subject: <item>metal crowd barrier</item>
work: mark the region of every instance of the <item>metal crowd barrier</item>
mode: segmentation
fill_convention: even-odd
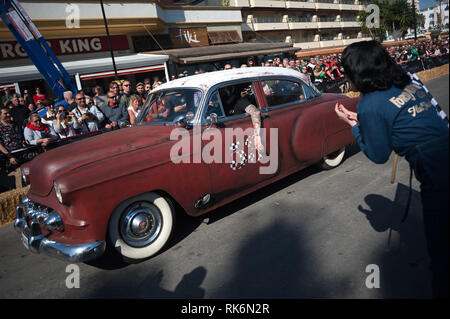
[[[423,58],[419,60],[409,62],[401,65],[401,66],[404,70],[413,74],[422,71],[430,69],[444,65],[449,63],[449,56],[450,55],[446,54],[445,55],[433,57],[429,57]]]
[[[410,72],[412,74],[422,71],[427,70],[444,65],[449,63],[449,55],[445,53],[445,55],[433,57],[423,58],[419,60],[409,62],[401,65],[401,66],[406,72]],[[314,83],[320,92],[325,93],[347,93],[350,91],[350,87],[349,83],[346,79],[343,78],[339,79],[326,81],[319,83]]]
[[[60,146],[65,145],[72,142],[77,141],[93,136],[98,135],[103,133],[101,130],[91,132],[79,134],[71,137],[60,139],[56,141],[51,143],[45,147],[35,145],[31,145],[11,152],[11,155],[15,157],[19,161],[19,165],[21,165],[31,160],[38,155],[44,152]],[[7,156],[0,152],[0,175],[8,174],[18,168],[18,166],[11,165]]]

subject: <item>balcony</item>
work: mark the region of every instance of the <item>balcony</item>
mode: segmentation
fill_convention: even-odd
[[[318,28],[320,29],[333,28],[341,28],[341,23],[339,21],[335,21],[329,22],[331,21],[324,22],[320,22],[319,20],[318,24]]]
[[[339,7],[340,10],[355,11],[362,11],[364,10],[363,6],[359,5],[351,4],[340,4]]]
[[[248,29],[255,31],[261,31],[282,30],[288,30],[289,28],[287,16],[279,17],[267,16],[255,17],[250,15],[246,17],[246,22],[242,26],[242,31],[248,31]]]
[[[295,30],[296,29],[317,29],[318,27],[318,23],[316,22],[307,22],[295,21],[291,21],[288,23],[289,29]]]
[[[294,43],[293,47],[304,49],[302,50],[309,49],[313,49],[320,48],[320,42],[318,41],[313,41],[311,42],[298,42]]]
[[[338,39],[336,40],[324,40],[320,41],[320,47],[322,48],[327,47],[344,46],[344,41],[342,39]]]
[[[360,28],[361,26],[361,24],[357,21],[342,21],[341,23],[341,27],[344,28]]]
[[[282,22],[262,23],[253,22],[253,31],[261,31],[280,30],[287,30],[290,28],[289,27],[288,23]]]
[[[340,8],[340,4],[338,3],[334,3],[334,0],[316,0],[316,9],[324,9],[339,10]]]
[[[286,1],[286,8],[305,9],[315,9],[316,7],[316,3],[312,1],[304,0],[294,0],[292,1]]]
[[[320,9],[337,10],[356,11],[360,11],[364,10],[364,4],[360,0],[357,5],[355,0],[234,0],[238,2],[231,1],[229,6],[238,7],[251,7],[278,8],[301,9]]]
[[[285,0],[249,0],[250,6],[251,7],[259,7],[278,8],[285,8],[286,6]]]
[[[319,29],[332,28],[341,28],[341,26],[340,19],[336,17],[325,17],[321,16],[323,17],[318,17],[318,27]]]
[[[249,0],[232,0],[234,1],[230,1],[230,7],[250,7]],[[221,1],[221,6],[223,6],[222,1],[222,0]]]

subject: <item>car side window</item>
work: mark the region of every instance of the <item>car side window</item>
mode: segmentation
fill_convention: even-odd
[[[207,120],[209,120],[210,114],[215,113],[218,117],[222,117],[225,115],[220,97],[218,92],[216,90],[210,97],[206,107],[205,118]]]
[[[268,106],[271,107],[285,104],[295,102],[300,102],[305,100],[305,94],[303,88],[301,84],[296,82],[285,80],[267,80],[262,82],[264,94],[265,94]]]
[[[232,116],[244,114],[246,106],[252,104],[258,107],[258,106],[251,82],[243,82],[223,87],[218,89],[224,112],[226,116]]]
[[[306,94],[307,99],[310,99],[318,97],[320,94],[317,89],[315,89],[305,84],[303,86],[305,94]]]

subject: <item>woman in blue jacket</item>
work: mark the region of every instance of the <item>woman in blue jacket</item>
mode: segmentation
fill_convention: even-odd
[[[395,63],[384,48],[377,41],[361,41],[348,46],[343,52],[342,63],[346,76],[362,94],[356,113],[348,111],[342,104],[336,104],[335,110],[338,116],[352,127],[352,132],[364,154],[375,163],[385,163],[389,158],[392,150],[406,158],[420,183],[424,225],[428,251],[431,258],[431,268],[433,279],[433,296],[437,298],[448,298],[448,227],[449,201],[448,197],[449,185],[449,125],[438,114],[436,107],[425,88],[403,71],[401,67]]]

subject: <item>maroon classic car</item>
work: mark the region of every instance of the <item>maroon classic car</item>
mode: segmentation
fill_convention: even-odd
[[[108,249],[115,250],[128,260],[140,260],[158,253],[168,241],[174,228],[175,206],[180,207],[189,215],[198,216],[234,200],[310,165],[319,163],[326,169],[336,167],[342,161],[346,146],[354,141],[348,125],[339,120],[334,110],[336,102],[341,102],[354,112],[358,101],[339,94],[322,94],[298,72],[288,69],[256,67],[222,71],[192,76],[168,82],[153,90],[139,114],[136,125],[107,133],[57,148],[40,155],[23,168],[23,176],[31,187],[21,206],[17,207],[17,217],[14,225],[26,247],[34,252],[40,252],[71,262],[84,262],[100,257]],[[262,124],[261,129],[257,129],[243,107],[236,107],[244,103],[256,105]]]

